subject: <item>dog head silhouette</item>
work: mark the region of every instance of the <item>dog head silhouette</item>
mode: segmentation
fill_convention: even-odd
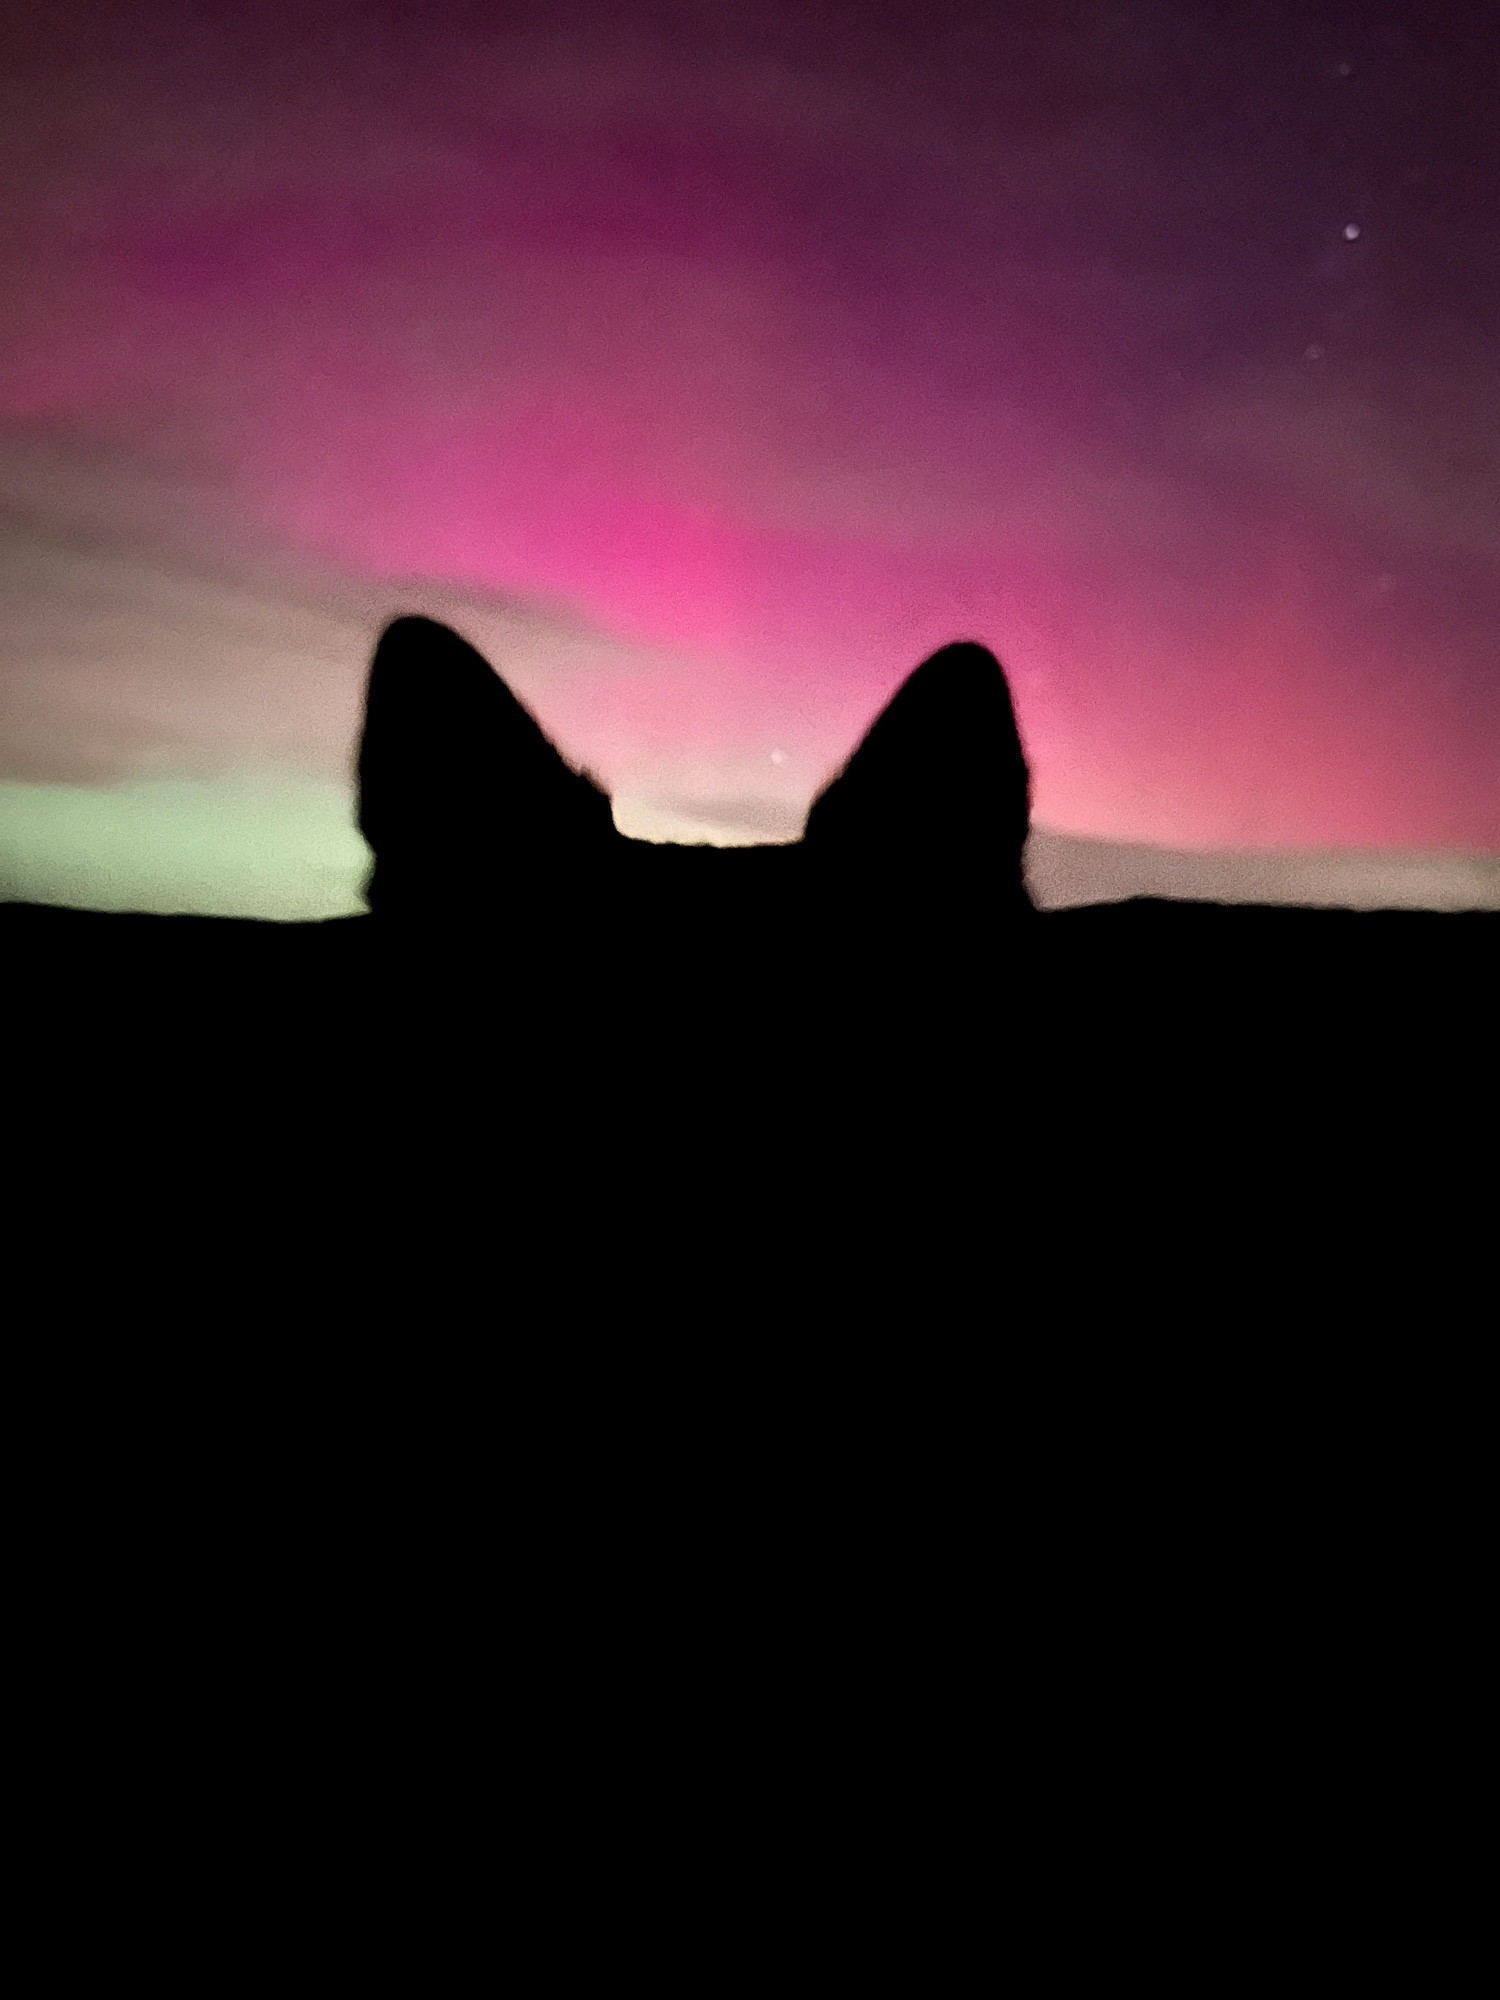
[[[484,658],[455,632],[426,618],[404,615],[385,628],[373,656],[358,767],[359,825],[375,857],[365,897],[378,918],[482,925],[487,911],[506,923],[597,921],[604,912],[665,922],[686,940],[697,928],[736,921],[736,908],[760,899],[773,916],[797,905],[824,923],[919,924],[986,932],[1032,910],[1021,867],[1029,820],[1029,775],[1005,677],[996,656],[972,642],[947,645],[916,668],[880,713],[850,758],[812,803],[800,844],[742,849],[672,848],[628,839],[616,832],[607,795],[586,775],[570,768],[533,717]]]

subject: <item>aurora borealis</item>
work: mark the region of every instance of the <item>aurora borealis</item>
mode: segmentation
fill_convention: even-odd
[[[1064,833],[1177,847],[1500,849],[1500,40],[1483,4],[938,4],[590,5],[90,4],[4,8],[0,501],[6,568],[0,774],[13,787],[242,783],[246,768],[345,782],[368,648],[388,614],[426,608],[470,633],[642,831],[681,823],[781,834],[898,681],[934,645],[974,636],[1005,660],[1033,767],[1036,820]]]

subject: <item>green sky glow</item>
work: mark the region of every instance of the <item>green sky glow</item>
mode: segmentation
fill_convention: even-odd
[[[175,912],[290,920],[339,916],[363,910],[359,889],[370,858],[354,825],[352,790],[331,781],[277,769],[243,769],[214,777],[160,778],[104,787],[10,783],[0,785],[0,898],[97,910]]]

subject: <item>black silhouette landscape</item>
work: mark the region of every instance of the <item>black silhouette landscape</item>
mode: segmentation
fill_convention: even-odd
[[[359,761],[359,821],[373,854],[368,917],[296,925],[4,907],[19,1143],[39,1227],[92,1200],[139,1257],[142,1230],[160,1230],[187,1266],[305,1259],[338,1273],[380,1239],[438,1285],[444,1244],[676,1326],[690,1272],[721,1262],[703,1309],[724,1325],[872,1300],[884,1260],[915,1267],[930,1309],[1015,1240],[1070,1244],[1074,1283],[1110,1245],[1170,1247],[1178,1275],[1261,1250],[1368,1241],[1374,1215],[1467,1214],[1477,1191],[1467,1164],[1493,1101],[1491,1008],[1500,920],[1491,915],[1335,912],[1143,902],[1038,913],[1023,884],[1029,777],[1002,667],[982,645],[952,644],[915,669],[811,808],[802,842],[757,849],[670,848],[622,838],[601,789],[568,766],[490,664],[447,627],[407,616],[387,627],[374,654]],[[1203,1295],[1202,1310],[1230,1310],[1229,1290]]]
[[[360,762],[360,820],[374,854],[368,917],[299,925],[8,908],[10,1226],[26,1477],[56,1569],[45,1600],[109,1605],[105,1644],[143,1644],[139,1706],[165,1743],[217,1741],[219,1680],[157,1672],[158,1651],[232,1655],[231,1798],[290,1785],[343,1732],[353,1801],[384,1780],[385,1719],[361,1706],[372,1666],[382,1708],[413,1701],[458,1763],[497,1698],[593,1798],[598,1773],[656,1757],[757,1762],[762,1653],[796,1663],[765,1724],[791,1797],[825,1750],[822,1698],[865,1757],[864,1677],[955,1770],[993,1767],[983,1742],[999,1693],[1024,1708],[1043,1797],[1076,1765],[1087,1798],[1126,1757],[1197,1768],[1231,1711],[1261,1701],[1258,1620],[1298,1663],[1332,1631],[1341,1687],[1366,1669],[1343,1609],[1364,1590],[1384,1621],[1393,1563],[1460,1600],[1473,1559],[1467,1414],[1484,1373],[1496,920],[1139,903],[1040,915],[1024,895],[1027,772],[1002,669],[982,646],[948,646],[916,669],[812,808],[801,845],[729,851],[653,848],[620,838],[601,790],[566,765],[498,675],[455,633],[402,618],[376,648]],[[58,1688],[87,1718],[93,1655],[63,1611]],[[1281,1766],[1328,1751],[1297,1679]],[[734,1657],[721,1679],[683,1688],[705,1642]],[[1210,1642],[1235,1657],[1228,1693],[1196,1664]],[[306,1696],[307,1659],[326,1661],[327,1706]]]

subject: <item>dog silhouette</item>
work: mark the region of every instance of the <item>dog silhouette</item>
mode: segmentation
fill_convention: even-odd
[[[401,1152],[435,1162],[438,1207],[468,1213],[476,1183],[451,1128],[464,1105],[474,1134],[504,1132],[527,1166],[510,1181],[533,1243],[557,1233],[557,1206],[537,1190],[555,1189],[593,1246],[651,1291],[662,1271],[714,1262],[807,1268],[822,1257],[804,1224],[844,1231],[904,1188],[909,1215],[969,1171],[971,1143],[928,1140],[928,1127],[967,1128],[993,1174],[996,1088],[1020,1131],[1006,1032],[1040,921],[1023,878],[1030,779],[1006,676],[993,652],[973,642],[945,646],[914,669],[811,805],[801,841],[755,849],[658,845],[621,836],[600,786],[568,763],[492,666],[456,632],[422,617],[400,617],[385,627],[373,654],[358,762],[358,822],[374,857],[366,890],[387,1028],[371,1075],[402,1077]],[[617,1161],[607,1198],[578,1168],[577,1134],[601,1130]]]
[[[1037,917],[1022,872],[1029,817],[1030,780],[1007,680],[996,656],[978,643],[949,644],[914,669],[812,804],[800,842],[724,850],[637,842],[616,831],[607,797],[588,774],[571,769],[522,702],[476,650],[446,626],[408,615],[387,625],[374,651],[358,758],[358,822],[375,858],[365,891],[401,1015],[435,1052],[446,1039],[420,998],[487,981],[539,1063],[587,1076],[587,1089],[637,1134],[696,1125],[705,1155],[712,1142],[706,1125],[736,1097],[890,1096],[902,1048],[922,1066],[941,1056],[970,1060],[965,1036],[929,1037],[928,1017],[997,1005],[996,973],[1012,963]],[[476,1088],[468,1076],[450,1080],[449,1093]]]
[[[1021,865],[1029,824],[1029,777],[1007,681],[996,657],[977,643],[949,645],[919,665],[885,706],[845,765],[814,800],[799,843],[735,850],[672,847],[627,839],[616,830],[606,796],[588,775],[570,768],[535,719],[480,654],[449,628],[424,618],[402,616],[386,627],[374,652],[358,759],[359,825],[375,857],[365,895],[380,928],[464,934],[479,942],[546,938],[552,953],[608,944],[619,965],[654,951],[660,960],[718,959],[738,940],[762,954],[795,939],[800,948],[918,930],[928,952],[982,929],[990,934],[1034,915]]]

